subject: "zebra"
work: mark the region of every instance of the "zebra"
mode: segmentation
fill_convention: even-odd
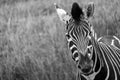
[[[92,31],[93,26],[91,24],[88,19],[93,16],[94,10],[94,4],[95,3],[91,2],[87,5],[86,9],[83,8],[79,6],[80,5],[76,2],[75,1],[72,5],[71,14],[70,14],[63,9],[59,7],[55,2],[56,13],[57,11],[58,16],[63,23],[65,23],[65,34],[67,41],[69,50],[70,50],[72,54],[71,55],[73,59],[76,64],[78,70],[76,80],[120,80],[120,49],[118,49],[113,46],[103,43],[100,42],[96,40],[93,34],[93,29]]]
[[[119,49],[120,49],[120,40],[117,36],[113,35],[104,35],[106,36],[102,36],[97,39],[97,41],[102,42],[106,44],[111,45]]]

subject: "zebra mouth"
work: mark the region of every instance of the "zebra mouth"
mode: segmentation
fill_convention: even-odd
[[[89,75],[92,71],[92,66],[88,65],[83,66],[85,67],[81,66],[79,66],[77,67],[81,70],[82,74],[84,74]]]
[[[81,69],[82,73],[87,74],[89,74],[91,72],[92,68],[93,67],[88,66],[86,67],[85,67]]]

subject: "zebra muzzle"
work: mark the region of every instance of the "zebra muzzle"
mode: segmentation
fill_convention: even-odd
[[[87,74],[91,73],[91,72],[93,68],[93,61],[91,59],[90,60],[88,56],[82,56],[81,54],[81,59],[78,64],[78,68],[80,69],[83,74]]]

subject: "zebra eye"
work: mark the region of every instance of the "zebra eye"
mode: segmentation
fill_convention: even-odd
[[[91,46],[92,45],[92,41],[90,39],[88,42],[88,46]]]
[[[90,49],[88,48],[87,52],[90,53],[91,53]]]
[[[88,56],[91,60],[91,53],[88,53]]]
[[[92,58],[93,51],[93,47],[91,46],[90,45],[88,49],[87,47],[87,54],[90,59]]]
[[[66,21],[66,24],[70,23],[68,22],[70,21]]]
[[[67,32],[66,35],[67,39],[70,39],[70,36]]]

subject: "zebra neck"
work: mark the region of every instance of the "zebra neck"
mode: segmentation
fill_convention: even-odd
[[[93,58],[92,59],[95,64],[94,65],[94,70],[95,72],[99,71],[99,69],[103,66],[104,62],[103,64],[103,59],[100,48],[99,47],[99,42],[97,42],[94,38],[93,43]]]
[[[99,44],[97,43],[95,39],[92,40],[93,49],[92,58],[94,67],[93,65],[93,68],[92,73],[91,73],[86,77],[89,78],[91,79],[89,80],[94,80],[95,76],[102,70],[103,64],[103,60],[102,62],[100,51],[98,47]]]

